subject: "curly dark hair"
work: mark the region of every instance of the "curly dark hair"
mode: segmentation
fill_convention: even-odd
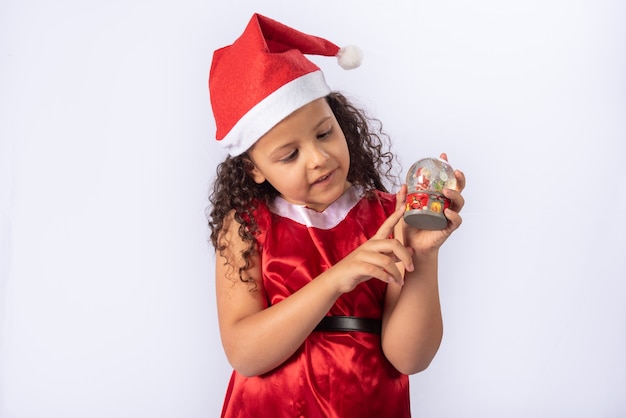
[[[264,201],[268,203],[279,194],[277,190],[266,181],[261,184],[255,183],[249,173],[253,167],[246,153],[233,157],[229,156],[218,166],[212,192],[209,197],[210,205],[207,209],[208,222],[211,232],[210,239],[216,250],[223,256],[227,245],[219,240],[219,236],[224,226],[225,219],[234,208],[234,219],[240,224],[239,235],[249,245],[243,252],[244,265],[239,268],[239,279],[245,282],[253,282],[250,277],[244,277],[244,273],[250,266],[250,256],[257,251],[255,243],[258,228],[254,215],[254,201]],[[379,120],[369,118],[362,109],[357,108],[340,92],[332,92],[325,98],[333,112],[345,136],[348,146],[350,158],[350,165],[347,180],[355,185],[359,185],[369,191],[375,190],[387,191],[385,182],[396,183],[397,179],[392,173],[395,156],[391,153],[389,137],[382,130],[382,124]]]

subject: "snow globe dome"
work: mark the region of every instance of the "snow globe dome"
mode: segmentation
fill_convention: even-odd
[[[448,162],[440,158],[424,158],[414,163],[407,172],[406,181],[408,188],[404,218],[407,223],[419,229],[432,230],[444,229],[447,225],[447,219],[443,213],[450,205],[450,200],[443,195],[443,188],[456,188],[456,180],[453,169]]]

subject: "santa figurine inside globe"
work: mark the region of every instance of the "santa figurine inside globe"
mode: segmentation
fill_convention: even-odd
[[[407,173],[406,181],[408,188],[404,218],[407,223],[417,228],[427,230],[441,230],[447,226],[447,219],[444,214],[444,210],[450,206],[450,200],[442,194],[444,188],[456,188],[456,180],[454,171],[447,161],[439,158],[424,158],[414,163]]]

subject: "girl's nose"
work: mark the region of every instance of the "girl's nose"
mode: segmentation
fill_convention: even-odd
[[[322,146],[318,145],[311,146],[309,161],[311,168],[316,168],[323,165],[329,158],[329,154]]]

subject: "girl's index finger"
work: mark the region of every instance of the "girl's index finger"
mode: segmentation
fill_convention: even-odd
[[[408,186],[406,184],[402,184],[400,189],[396,195],[396,210],[405,207],[405,203],[406,199]]]
[[[397,208],[382,224],[372,238],[373,239],[385,239],[392,235],[395,227],[401,219],[404,213],[404,206]]]

